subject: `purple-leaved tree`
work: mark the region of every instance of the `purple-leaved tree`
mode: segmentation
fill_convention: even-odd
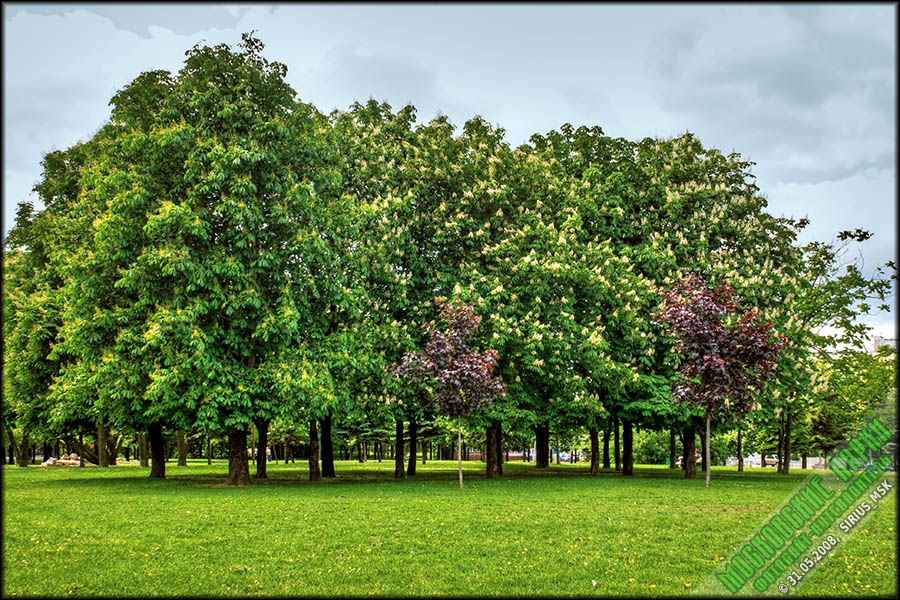
[[[786,339],[774,333],[771,322],[760,322],[760,309],[756,308],[737,316],[737,304],[732,286],[720,282],[715,288],[709,288],[698,274],[692,272],[670,290],[662,290],[663,306],[654,316],[654,322],[667,327],[677,340],[672,350],[682,358],[678,371],[681,376],[673,383],[672,392],[676,399],[704,410],[706,418],[706,456],[709,456],[711,418],[721,419],[729,415],[740,417],[747,414],[754,406],[754,396],[761,386],[773,373],[776,362]],[[706,487],[710,485],[710,461],[706,460]]]
[[[434,393],[434,402],[442,413],[457,418],[459,485],[463,487],[461,456],[461,418],[473,414],[486,407],[505,394],[505,388],[500,378],[493,375],[493,369],[500,355],[494,350],[479,351],[469,347],[468,342],[476,332],[481,316],[474,315],[473,306],[453,306],[435,299],[440,308],[440,318],[447,327],[442,331],[433,323],[428,323],[425,328],[428,340],[424,351],[405,354],[400,363],[390,369],[393,375],[414,385],[430,385]]]

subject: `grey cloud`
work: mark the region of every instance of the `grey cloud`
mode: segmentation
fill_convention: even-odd
[[[157,4],[129,3],[125,4],[115,3],[89,4],[60,3],[56,4],[19,4],[6,8],[9,14],[7,18],[14,16],[20,12],[26,12],[43,15],[62,15],[78,10],[83,10],[111,20],[117,28],[132,32],[144,38],[151,38],[150,26],[162,27],[180,35],[187,35],[211,29],[227,29],[234,28],[249,9],[248,7],[227,7],[220,5],[181,3],[177,4],[178,10],[170,10]],[[268,5],[253,5],[271,11],[276,7]]]
[[[4,158],[4,165],[25,168],[36,165],[32,152],[22,152],[24,148],[33,147],[36,140],[47,139],[47,131],[54,131],[52,139],[59,143],[68,138],[74,143],[78,138],[87,138],[108,118],[109,110],[106,105],[109,97],[90,84],[90,77],[24,83],[20,85],[15,96],[6,98],[3,123],[10,133],[7,134],[7,151]],[[41,149],[42,154],[50,149]],[[85,121],[87,115],[92,116]]]
[[[843,40],[824,35],[814,44],[780,49],[771,53],[729,57],[727,51],[714,62],[700,66],[697,73],[679,82],[691,85],[708,86],[721,82],[743,82],[752,84],[759,97],[807,109],[820,106],[833,97],[872,83],[872,77],[890,72],[892,60],[891,49],[872,40],[854,38]],[[852,51],[834,51],[835,48],[852,48]]]
[[[861,244],[854,244],[863,254],[867,273],[888,260],[896,260],[895,235],[893,225],[896,221],[897,209],[892,197],[896,182],[896,173],[892,169],[868,170],[851,176],[839,181],[809,184],[794,183],[775,185],[767,189],[768,212],[776,216],[810,217],[811,221],[808,227],[801,232],[797,239],[802,243],[817,240],[830,241],[841,230],[861,228],[874,233],[874,237]]]
[[[565,100],[579,115],[584,117],[588,123],[598,125],[606,131],[613,129],[622,122],[621,114],[614,107],[608,94],[595,88],[578,84],[570,84],[562,87],[562,95]]]
[[[363,102],[371,98],[380,101],[386,101],[396,110],[408,104],[416,105],[419,122],[428,121],[439,113],[448,116],[453,124],[459,127],[468,119],[479,113],[488,119],[491,114],[496,114],[496,105],[490,102],[473,103],[460,100],[441,87],[439,79],[435,73],[414,60],[378,53],[364,55],[353,45],[341,45],[329,51],[321,67],[310,73],[306,81],[299,81],[298,89],[310,89],[310,99],[319,109],[327,112],[334,108],[345,110],[353,100]],[[321,105],[319,96],[327,96],[334,103]],[[345,103],[339,103],[338,98],[345,99]]]
[[[435,91],[436,81],[435,75],[422,67],[406,60],[378,55],[365,56],[352,48],[345,46],[332,50],[323,68],[332,74],[331,83],[352,94],[355,100],[364,101],[371,97],[380,100],[389,99],[400,104],[397,108],[411,102],[432,102],[437,100]]]
[[[684,71],[686,60],[697,45],[702,34],[707,29],[702,22],[681,22],[670,25],[658,33],[653,44],[655,50],[647,62],[657,73],[672,76],[678,75]]]
[[[795,26],[796,42],[789,46],[784,42],[738,50],[722,47],[719,52],[689,52],[696,39],[676,28],[667,31],[653,51],[657,56],[648,61],[656,76],[656,99],[662,107],[682,116],[692,130],[729,131],[734,137],[729,142],[751,148],[779,161],[770,172],[775,181],[809,181],[836,180],[870,167],[886,168],[894,164],[893,138],[895,127],[894,57],[892,48],[876,38],[852,32],[803,31],[816,25],[810,16],[801,26]],[[820,155],[818,163],[806,166],[790,159],[790,155],[807,156]],[[783,150],[773,156],[771,149],[779,147]]]

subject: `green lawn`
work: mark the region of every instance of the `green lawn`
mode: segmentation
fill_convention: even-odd
[[[413,478],[392,481],[393,463],[337,462],[338,479],[308,484],[305,463],[269,465],[269,480],[244,488],[224,488],[225,462],[194,461],[187,467],[167,466],[167,480],[150,481],[146,469],[130,466],[109,468],[3,468],[3,595],[73,596],[382,595],[599,595],[662,596],[690,594],[787,497],[808,472],[779,477],[770,469],[750,469],[739,475],[733,468],[714,468],[712,487],[706,490],[702,477],[689,481],[662,467],[638,467],[632,479],[605,472],[599,478],[588,477],[586,465],[554,465],[542,474],[526,463],[505,463],[503,479],[484,480],[482,462],[466,464],[466,489],[458,490],[455,462],[431,461]],[[895,595],[897,591],[895,490],[892,495],[797,591],[803,595]]]

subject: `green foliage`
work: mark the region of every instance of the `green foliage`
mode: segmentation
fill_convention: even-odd
[[[530,444],[531,426],[551,423],[555,429],[603,428],[615,415],[648,429],[683,425],[693,411],[672,401],[671,341],[649,320],[665,289],[690,269],[708,278],[721,274],[734,286],[740,307],[757,306],[792,342],[778,366],[778,385],[750,416],[760,430],[772,429],[788,411],[802,440],[837,438],[836,414],[803,412],[825,392],[811,365],[832,365],[835,344],[859,345],[867,330],[856,319],[883,300],[896,274],[892,263],[866,278],[860,265],[843,260],[849,245],[870,237],[862,230],[841,233],[834,243],[795,244],[807,221],[771,217],[746,159],[706,147],[692,134],[634,141],[606,136],[600,127],[561,126],[513,150],[501,129],[475,115],[458,129],[444,116],[419,124],[413,105],[396,110],[373,100],[327,116],[300,100],[285,80],[287,66],[263,58],[263,42],[246,33],[238,47],[195,45],[176,74],[156,69],[141,74],[111,98],[110,120],[89,141],[46,155],[38,192],[44,211],[23,203],[4,252],[4,421],[39,436],[87,434],[101,422],[125,432],[160,424],[206,432],[234,432],[261,418],[285,435],[305,427],[309,419],[329,415],[362,437],[394,420],[434,420],[409,389],[385,375],[384,368],[423,343],[423,326],[436,318],[433,297],[470,304],[486,318],[475,344],[496,349],[509,394],[467,425],[501,421],[510,444]]]
[[[634,438],[634,459],[637,464],[656,465],[665,464],[669,456],[669,442],[670,440],[668,431],[655,431],[643,430],[635,433]],[[676,447],[678,453],[680,456],[680,440],[677,440]]]
[[[634,459],[637,464],[650,465],[664,465],[669,457],[669,431],[662,431],[641,430],[634,434]],[[724,466],[728,457],[736,453],[736,446],[732,446],[734,437],[731,433],[713,434],[710,441],[711,465]],[[680,436],[676,440],[676,456],[681,456],[682,450]],[[699,439],[696,448],[700,449]]]
[[[809,412],[810,445],[823,455],[827,455],[838,445],[850,437],[862,421],[878,407],[896,402],[896,378],[897,358],[895,349],[890,345],[880,347],[876,354],[851,350],[845,350],[830,363],[822,364],[814,375],[814,381],[817,385],[815,401]]]

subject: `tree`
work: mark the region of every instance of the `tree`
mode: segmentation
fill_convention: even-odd
[[[779,473],[787,474],[789,470],[794,421],[799,418],[803,420],[816,405],[817,392],[822,386],[821,376],[814,367],[817,363],[832,364],[841,348],[862,350],[870,328],[857,317],[873,312],[872,300],[878,303],[878,309],[887,312],[890,308],[886,301],[898,276],[893,261],[876,267],[870,277],[864,274],[861,254],[851,258],[852,244],[865,242],[872,236],[869,232],[858,229],[839,232],[832,242],[813,241],[797,249],[797,256],[789,262],[784,278],[769,279],[768,301],[772,306],[764,313],[787,338],[788,342],[778,362],[776,373],[770,386],[771,392],[764,401],[772,409],[759,416],[778,430]],[[808,222],[806,218],[792,223],[799,232]],[[774,415],[774,423],[767,415]]]
[[[223,45],[191,48],[179,74],[144,76],[114,98],[113,125],[117,131],[82,176],[84,215],[93,245],[72,261],[71,316],[66,334],[81,359],[56,381],[63,397],[89,397],[92,391],[98,394],[97,414],[148,425],[152,447],[163,422],[205,433],[226,432],[229,446],[229,484],[249,484],[246,431],[250,423],[302,408],[306,398],[279,395],[275,379],[296,347],[322,328],[323,307],[339,303],[343,292],[333,272],[340,220],[338,174],[328,168],[328,151],[317,132],[328,122],[312,108],[296,100],[295,93],[284,81],[286,66],[262,58],[262,42],[246,33],[237,53]],[[145,110],[146,98],[154,98],[152,110]],[[103,318],[86,318],[98,309]]]
[[[494,349],[480,352],[471,349],[468,343],[475,333],[482,317],[475,315],[472,306],[452,306],[434,299],[440,308],[440,317],[447,327],[444,331],[439,330],[433,322],[426,326],[428,341],[424,351],[405,354],[401,362],[391,370],[395,377],[420,384],[425,383],[431,385],[434,391],[434,402],[443,413],[457,419],[457,440],[459,484],[463,488],[461,417],[470,416],[487,407],[505,394],[503,382],[492,374],[499,355]]]
[[[535,467],[548,467],[551,426],[558,427],[577,420],[602,419],[602,403],[607,400],[603,390],[608,386],[617,392],[636,375],[609,340],[621,330],[623,343],[646,343],[633,321],[638,305],[652,288],[635,275],[628,257],[615,254],[596,215],[596,205],[586,203],[575,191],[575,184],[550,167],[554,159],[519,148],[513,152],[502,141],[503,129],[494,129],[477,117],[467,122],[459,140],[467,149],[462,167],[472,177],[459,202],[460,209],[444,223],[439,232],[459,254],[459,286],[453,290],[453,298],[471,304],[488,316],[483,335],[502,357],[497,365],[509,390],[509,401],[490,409],[497,414],[491,421],[528,422],[536,439]]]
[[[848,439],[872,412],[885,402],[891,402],[896,389],[896,350],[888,344],[878,349],[875,354],[847,348],[829,362],[820,361],[816,366],[814,396],[814,402],[810,411],[811,445],[824,455],[830,454],[839,444]]]
[[[656,317],[658,323],[668,326],[676,340],[672,350],[681,355],[680,378],[673,383],[673,396],[680,401],[702,409],[705,413],[706,429],[706,456],[709,456],[710,424],[713,417],[720,422],[725,416],[745,415],[754,407],[756,394],[762,385],[772,374],[785,339],[774,334],[771,322],[760,322],[760,309],[749,310],[737,317],[737,303],[732,288],[723,282],[711,290],[697,273],[691,273],[672,289],[663,291],[663,305]],[[706,460],[706,487],[710,485],[710,461]]]
[[[352,395],[373,410],[372,396],[386,398],[385,404],[394,421],[395,477],[405,477],[407,470],[404,460],[404,423],[409,421],[411,430],[419,417],[420,401],[403,390],[369,376],[364,383],[353,372],[372,372],[375,366],[383,375],[385,366],[399,360],[405,352],[422,345],[421,335],[425,324],[436,315],[428,301],[436,294],[446,293],[455,270],[448,258],[447,246],[436,234],[436,227],[460,191],[458,170],[453,168],[456,144],[452,136],[453,128],[445,116],[415,128],[415,107],[408,106],[393,114],[389,105],[370,100],[366,105],[355,103],[348,112],[332,114],[337,145],[340,149],[344,193],[361,205],[358,235],[354,243],[360,278],[356,287],[366,292],[357,295],[360,319],[349,328],[358,341],[356,354],[349,359],[336,357],[343,389],[368,388],[365,394]]]
[[[85,243],[83,216],[79,210],[80,175],[83,168],[96,148],[97,143],[78,143],[68,150],[48,153],[42,162],[44,169],[41,180],[34,187],[46,208],[37,212],[29,201],[18,206],[16,222],[5,242],[4,261],[4,421],[10,436],[17,424],[20,435],[19,445],[10,440],[20,456],[19,464],[23,464],[26,447],[34,436],[72,438],[77,435],[97,431],[96,420],[88,411],[77,410],[72,404],[61,407],[54,401],[54,381],[74,358],[62,345],[66,301],[64,292],[67,260],[71,252]],[[101,139],[107,130],[103,128],[96,138]]]
[[[560,182],[555,184],[575,196],[587,239],[606,240],[616,256],[628,259],[633,272],[659,289],[669,286],[687,270],[721,274],[741,283],[737,292],[743,296],[753,291],[753,306],[767,307],[773,304],[766,298],[767,277],[780,278],[781,263],[791,256],[791,227],[763,211],[767,203],[752,180],[751,164],[735,152],[725,156],[715,148],[705,148],[690,132],[671,139],[646,138],[637,142],[605,136],[600,127],[573,127],[566,123],[557,131],[531,137],[529,149]],[[673,408],[667,386],[674,373],[667,361],[670,341],[660,337],[649,316],[660,300],[655,291],[643,294],[638,286],[629,306],[638,313],[621,325],[607,315],[623,315],[623,309],[601,311],[606,329],[602,334],[619,369],[614,372],[625,377],[595,378],[594,390],[603,405],[623,425],[624,453],[630,455],[631,428],[636,424],[653,428],[686,424],[685,439],[693,443],[692,417],[686,410]],[[625,460],[623,474],[630,473],[630,461]],[[622,294],[632,286],[618,284]]]

